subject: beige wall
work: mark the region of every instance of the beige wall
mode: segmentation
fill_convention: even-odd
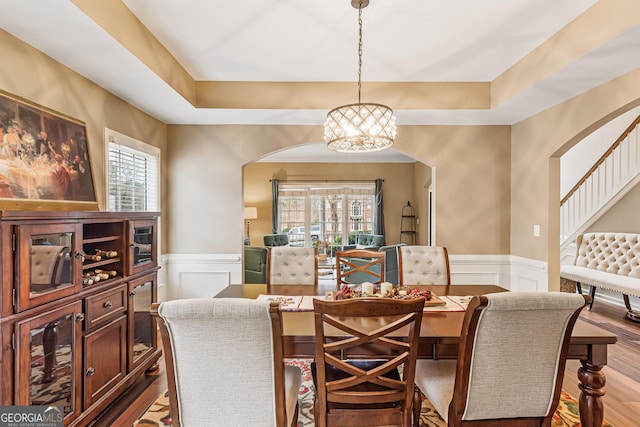
[[[399,128],[396,148],[415,159],[432,166],[434,173],[435,189],[434,193],[435,207],[435,245],[446,246],[451,254],[509,254],[510,192],[510,126],[405,126]]]
[[[283,182],[287,180],[296,181],[372,181],[380,177],[384,180],[383,189],[386,244],[394,244],[399,242],[400,218],[402,206],[409,200],[413,200],[414,193],[414,163],[252,163],[244,167],[244,206],[257,206],[259,219],[251,221],[250,228],[252,245],[262,246],[263,242],[263,236],[272,232],[271,200],[272,194],[270,178],[277,178]]]
[[[417,232],[416,239],[416,244],[423,245],[427,245],[429,237],[429,205],[428,203],[429,189],[432,183],[432,171],[431,167],[422,163],[416,163],[415,172],[415,188],[414,205],[416,212],[417,220],[416,228]],[[408,239],[402,243],[407,243],[411,240]]]
[[[512,126],[511,225],[511,254],[522,257],[547,261],[549,269],[549,290],[559,289],[559,203],[560,197],[559,156],[587,135],[613,118],[640,104],[640,68]],[[532,229],[534,224],[541,225],[541,237],[533,237]]]
[[[638,210],[640,206],[640,184],[635,187],[613,206],[599,219],[586,230],[589,232],[610,232],[633,233],[640,233],[640,216]]]
[[[242,171],[244,166],[270,153],[298,145],[322,140],[322,126],[253,126],[233,125],[205,126],[175,125],[168,128],[170,166],[167,172],[170,177],[171,211],[170,238],[172,253],[240,253],[244,233]],[[452,254],[509,254],[510,131],[508,126],[400,126],[395,148],[419,161],[432,165],[436,168],[437,226],[437,243],[448,247]],[[385,203],[396,207],[391,191],[385,192]],[[385,211],[385,218],[390,227],[396,213]],[[248,205],[261,196],[252,194],[246,197]],[[264,224],[259,220],[251,223],[264,230]],[[404,195],[399,201],[401,206],[408,200]],[[414,180],[410,178],[406,185],[413,187]],[[410,200],[414,193],[412,187],[408,192]],[[387,233],[393,238],[393,230]]]
[[[166,125],[139,110],[47,56],[5,32],[0,30],[0,42],[3,64],[0,68],[0,89],[82,121],[86,123],[90,160],[100,209],[105,210],[105,181],[103,132],[105,127],[112,129],[162,149],[163,168],[166,169]],[[168,199],[166,191],[167,186],[164,179],[160,186],[164,190],[161,196],[163,203],[162,211],[166,212]],[[0,209],[6,208],[6,204],[0,203]],[[167,219],[165,214],[163,222]]]
[[[168,127],[169,155],[171,160],[168,170],[171,199],[171,223],[169,227],[169,237],[171,244],[171,252],[186,254],[213,253],[241,253],[244,233],[242,171],[243,166],[275,151],[307,142],[321,140],[321,126],[263,126],[229,125],[207,126],[174,125]]]

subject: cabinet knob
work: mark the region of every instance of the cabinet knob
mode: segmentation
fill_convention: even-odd
[[[95,368],[91,367],[86,370],[86,376],[90,376],[94,375],[95,371]]]
[[[77,313],[75,317],[76,321],[82,321],[86,318],[85,317],[84,313]]]
[[[109,309],[111,309],[113,305],[114,304],[110,301],[108,301],[104,303],[104,308]]]
[[[136,292],[134,291],[132,291],[128,294],[131,296],[135,296],[136,294]]]

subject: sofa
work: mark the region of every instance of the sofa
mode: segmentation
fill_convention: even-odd
[[[382,246],[377,250],[386,252],[385,261],[385,281],[397,285],[399,282],[399,273],[397,252],[397,248],[401,246],[407,246],[404,244],[395,244],[397,245]]]
[[[385,245],[385,238],[383,235],[367,234],[361,234],[357,235],[356,248],[359,249],[377,250]]]
[[[264,236],[263,240],[264,242],[264,246],[268,247],[285,246],[289,246],[289,238],[288,234],[268,234]]]
[[[244,283],[247,284],[255,283],[262,284],[266,283],[266,275],[267,253],[268,249],[265,247],[244,246]]]

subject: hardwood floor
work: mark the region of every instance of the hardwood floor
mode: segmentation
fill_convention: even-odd
[[[608,364],[603,370],[606,377],[605,396],[605,417],[614,427],[640,427],[640,323],[634,323],[625,317],[626,309],[598,300],[597,295],[592,311],[583,310],[580,318],[618,334],[618,343],[608,347]],[[166,378],[163,357],[159,361],[160,368],[156,372],[148,373],[137,381],[110,409],[95,420],[93,427],[130,427],[146,410],[166,388]],[[580,365],[578,361],[569,360],[567,364],[563,385],[563,389],[577,398],[580,393],[576,374]]]
[[[603,369],[606,380],[605,389],[606,393],[603,398],[605,410],[604,416],[614,427],[635,427],[640,426],[640,323],[633,322],[625,317],[626,309],[599,300],[597,294],[592,311],[583,310],[580,318],[615,333],[618,337],[618,342],[608,347],[608,364]],[[563,384],[563,389],[575,397],[579,397],[580,391],[577,384],[576,373],[581,364],[577,361],[571,360],[567,362]]]

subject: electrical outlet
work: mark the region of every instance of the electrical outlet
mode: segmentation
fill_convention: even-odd
[[[540,225],[537,225],[537,224],[533,226],[533,236],[536,237],[540,237]]]

